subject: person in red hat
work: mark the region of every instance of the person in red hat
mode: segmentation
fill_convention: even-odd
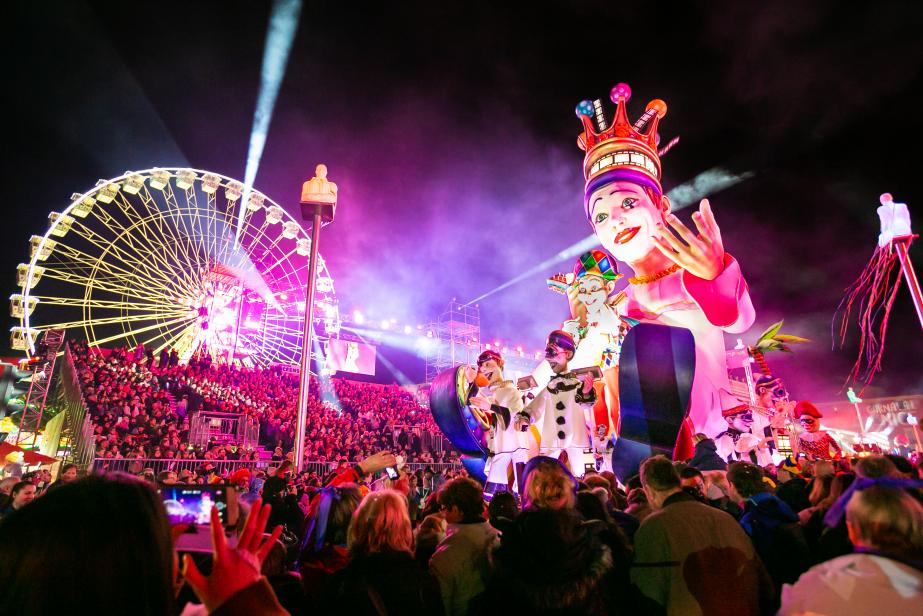
[[[810,459],[819,460],[827,460],[840,459],[844,456],[839,445],[827,432],[820,429],[820,420],[823,416],[814,404],[808,401],[799,401],[794,408],[794,415],[803,429],[802,433],[798,435],[798,451]]]

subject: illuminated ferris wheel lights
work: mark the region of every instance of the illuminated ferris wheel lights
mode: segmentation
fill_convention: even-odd
[[[220,178],[213,174],[205,174],[202,178],[202,191],[210,195],[216,193],[220,184]]]
[[[226,199],[230,202],[236,202],[241,196],[243,192],[243,185],[239,182],[233,181],[228,183],[225,189],[225,195]]]
[[[104,180],[100,180],[100,182],[103,186],[96,195],[96,200],[104,204],[109,204],[115,199],[121,187],[118,184],[108,183]]]
[[[182,190],[187,191],[193,187],[196,177],[195,173],[190,170],[181,170],[176,173],[176,186]]]
[[[30,290],[34,288],[41,278],[45,271],[45,268],[38,266],[33,266],[31,278],[29,275],[29,264],[19,264],[17,267],[17,286],[26,287]]]
[[[30,258],[35,258],[38,252],[37,259],[40,261],[45,261],[49,257],[56,246],[57,242],[50,239],[46,240],[42,236],[34,235],[30,237]]]
[[[301,231],[301,227],[299,223],[295,221],[286,221],[283,225],[282,237],[288,239],[296,239]]]
[[[252,191],[247,201],[247,210],[251,212],[255,212],[259,210],[264,207],[265,196],[255,191]]]
[[[170,175],[166,170],[160,169],[153,171],[148,179],[148,185],[152,188],[159,191],[163,191],[169,183]]]
[[[296,241],[296,253],[301,256],[309,256],[311,248],[311,244],[309,238],[301,238]]]
[[[60,237],[64,237],[70,230],[74,222],[74,218],[68,215],[56,212],[51,212],[48,217],[51,224],[51,234]]]
[[[132,195],[136,195],[140,192],[144,185],[144,178],[139,175],[132,175],[126,179],[122,186],[122,190],[126,193]]]
[[[282,221],[285,216],[285,213],[280,206],[272,206],[268,208],[267,207],[266,220],[268,224],[276,224]]]
[[[12,317],[16,318],[20,318],[31,315],[39,299],[32,297],[24,298],[23,294],[14,294],[10,296],[10,312]]]
[[[81,195],[80,193],[74,193],[71,197],[73,203],[69,213],[80,218],[86,218],[87,215],[91,213],[97,201],[93,197]]]
[[[39,331],[33,328],[27,328],[16,326],[11,328],[11,348],[15,350],[27,350],[29,347],[29,341],[37,338]]]

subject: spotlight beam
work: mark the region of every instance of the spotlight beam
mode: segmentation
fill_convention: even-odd
[[[240,203],[235,241],[239,239],[245,215],[247,203],[257,174],[276,100],[284,75],[290,51],[297,31],[302,4],[301,0],[274,0],[272,6],[262,61],[260,87],[252,125],[244,178],[244,188]]]
[[[750,178],[755,174],[750,171],[737,175],[717,166],[698,175],[690,181],[676,187],[667,193],[674,212],[685,208],[710,195],[714,194]],[[542,262],[476,298],[469,301],[466,305],[478,303],[486,298],[527,279],[542,273],[562,262],[570,261],[582,254],[598,246],[599,243],[595,235],[590,235]]]

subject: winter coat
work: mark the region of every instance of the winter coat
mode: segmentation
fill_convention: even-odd
[[[447,616],[466,615],[469,600],[484,591],[491,569],[489,554],[499,542],[499,532],[487,522],[466,524],[450,524],[447,529],[445,538],[440,543],[430,561],[429,569],[439,582],[445,610]]]
[[[808,484],[802,477],[794,476],[789,481],[779,484],[776,490],[775,495],[789,505],[793,511],[798,512],[810,507]]]
[[[810,612],[821,614],[877,614],[890,616],[919,615],[923,609],[923,572],[919,567],[880,555],[855,553],[824,562],[810,569],[793,585],[784,585],[779,615],[785,616]]]
[[[772,583],[756,553],[753,544],[741,527],[730,515],[700,502],[685,492],[679,491],[666,498],[661,509],[645,518],[635,536],[635,555],[631,578],[644,594],[665,608],[670,615],[695,616],[701,614],[756,614],[771,606],[773,600]]]
[[[799,522],[798,515],[784,502],[767,491],[748,498],[744,505],[744,513],[740,520],[740,524],[751,539],[770,576],[779,591],[784,583],[794,583],[812,564],[811,553]]]
[[[326,615],[376,616],[406,614],[439,616],[444,613],[438,583],[430,574],[420,568],[410,553],[386,551],[373,554],[354,556],[347,566],[332,576],[318,613]]]
[[[727,469],[727,464],[717,453],[717,447],[715,441],[711,439],[706,439],[696,443],[693,457],[689,460],[688,465],[702,471],[720,470],[723,471]]]
[[[539,615],[585,615],[609,614],[605,578],[612,568],[611,552],[599,536],[605,525],[585,521],[573,510],[536,509],[522,512],[503,533],[500,546],[493,554],[495,569],[484,593],[471,603],[468,614],[480,616]]]

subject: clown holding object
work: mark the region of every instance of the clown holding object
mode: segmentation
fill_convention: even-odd
[[[476,395],[472,396],[468,402],[472,410],[478,411],[477,415],[487,433],[487,446],[489,451],[485,471],[487,475],[485,491],[492,495],[495,491],[506,490],[508,485],[508,470],[512,462],[517,486],[528,456],[528,434],[520,432],[514,424],[513,419],[523,410],[522,393],[511,380],[504,380],[503,374],[504,360],[500,354],[492,350],[486,350],[478,356],[475,382],[480,388]]]
[[[517,426],[522,430],[532,422],[540,423],[541,445],[541,454],[556,458],[566,452],[568,465],[573,475],[579,477],[584,475],[585,452],[591,447],[590,435],[593,423],[588,415],[596,399],[592,372],[586,372],[579,376],[569,370],[569,362],[574,356],[576,348],[572,335],[560,330],[555,330],[549,335],[545,351],[545,358],[554,375],[548,383],[524,409],[517,417]]]
[[[690,396],[686,438],[681,433],[677,443],[690,448],[676,455],[691,454],[691,434],[697,432],[716,434],[727,426],[721,415],[720,391],[729,389],[723,332],[739,333],[748,329],[756,317],[738,261],[725,252],[722,236],[708,201],[704,199],[692,217],[696,230],[689,229],[671,211],[671,203],[662,190],[660,157],[668,148],[657,151],[657,126],[666,113],[666,104],[659,99],[648,103],[645,113],[633,124],[629,122],[626,107],[632,92],[626,84],[618,84],[611,90],[611,99],[617,106],[614,122],[608,126],[599,104],[584,100],[576,109],[585,130],[578,136],[578,145],[584,150],[585,214],[603,248],[634,271],[628,287],[611,308],[621,318],[688,329],[695,339],[695,372]]]

